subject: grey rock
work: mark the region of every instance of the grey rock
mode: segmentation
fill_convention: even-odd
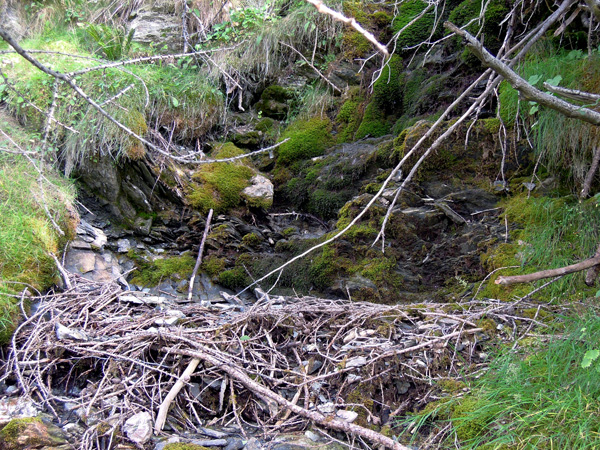
[[[243,440],[239,438],[234,437],[232,438],[228,438],[227,441],[228,441],[227,445],[224,450],[240,450],[244,448],[245,444]]]
[[[128,419],[123,426],[123,431],[131,441],[137,444],[142,445],[149,441],[152,435],[153,429],[153,423],[152,416],[147,412],[142,412],[134,415]]]
[[[15,418],[34,417],[38,415],[39,411],[31,400],[24,397],[16,397],[14,398],[4,398],[0,399],[0,424],[5,424]]]
[[[142,7],[136,13],[136,15],[129,25],[129,29],[135,29],[133,41],[148,45],[153,44],[159,48],[166,46],[168,51],[178,51],[182,49],[181,34],[181,19],[179,15],[176,15],[171,2],[161,1],[154,2],[144,2]]]
[[[131,242],[127,239],[119,239],[117,242],[117,251],[120,253],[127,253],[132,247]]]

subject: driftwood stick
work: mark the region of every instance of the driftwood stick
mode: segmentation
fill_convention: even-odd
[[[202,259],[204,250],[205,242],[207,238],[213,213],[213,209],[211,208],[207,216],[205,228],[201,242],[197,259],[191,276],[189,284],[188,297],[188,301],[191,301],[195,278],[199,269]]]
[[[498,277],[495,282],[495,284],[506,285],[521,283],[525,283],[547,278],[559,276],[577,272],[596,266],[600,264],[600,255],[585,260],[575,264],[560,268],[546,270],[529,274],[516,276]]]
[[[170,405],[184,385],[189,381],[191,376],[194,372],[200,362],[200,359],[195,358],[190,361],[188,366],[180,377],[173,386],[160,406],[155,423],[155,434],[157,434],[163,429]]]
[[[252,379],[241,369],[229,362],[223,361],[200,348],[193,350],[186,350],[181,348],[172,347],[164,349],[172,353],[177,353],[206,361],[223,371],[260,397],[269,399],[283,407],[299,415],[328,428],[348,433],[353,435],[362,437],[392,450],[409,450],[409,448],[378,432],[325,415],[317,411],[311,411],[296,405],[263,385]]]
[[[580,195],[580,199],[585,199],[589,194],[594,177],[597,171],[598,167],[600,163],[600,147],[594,147],[593,153],[593,157],[592,162],[588,171],[585,178]]]
[[[586,275],[585,283],[589,286],[593,286],[595,281],[598,276],[600,272],[600,265],[596,265],[596,266],[591,267],[588,271]],[[600,246],[599,246],[594,256],[594,258],[600,258]],[[596,152],[600,154],[600,150],[596,150],[598,151]]]

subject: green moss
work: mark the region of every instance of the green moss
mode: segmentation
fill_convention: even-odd
[[[19,450],[25,448],[53,448],[64,445],[66,441],[54,433],[58,431],[54,425],[45,425],[40,418],[34,417],[13,419],[0,430],[0,447],[4,450]]]
[[[242,239],[243,244],[253,248],[257,247],[261,244],[263,240],[255,233],[249,233],[245,235],[244,235]]]
[[[426,40],[430,36],[436,16],[432,8],[426,14],[404,30],[397,40],[397,46],[400,50],[405,47],[415,46]],[[392,24],[392,28],[395,34],[407,25],[427,7],[427,3],[420,0],[411,0],[401,3],[398,7],[398,11]]]
[[[500,34],[500,24],[509,10],[504,0],[492,0],[487,5],[484,15],[484,22],[482,31],[486,38],[486,48],[494,51],[498,49],[500,42],[498,38]],[[470,21],[479,17],[481,13],[482,3],[475,0],[465,0],[453,9],[447,20],[460,27],[464,26]],[[469,32],[474,35],[479,32],[480,24],[476,20],[465,29]]]
[[[346,100],[340,109],[336,118],[336,121],[338,132],[336,139],[338,143],[350,142],[354,139],[354,135],[360,124],[362,119],[362,110],[361,105],[363,100],[359,98],[357,99],[350,99]]]
[[[290,90],[278,85],[271,85],[264,90],[261,96],[261,100],[273,100],[279,102],[284,102],[292,98],[293,98],[293,94]]]
[[[272,130],[275,124],[275,122],[273,119],[265,117],[266,118],[262,118],[255,126],[255,129],[260,132],[267,133]]]
[[[483,329],[487,334],[491,335],[495,335],[497,332],[497,324],[493,319],[487,318],[482,318],[477,321],[476,324],[478,327]]]
[[[226,264],[226,259],[211,255],[204,259],[201,266],[204,271],[210,278],[214,280],[218,278],[219,274],[225,270]]]
[[[343,35],[343,47],[344,57],[348,59],[353,59],[364,56],[368,52],[370,51],[372,45],[362,34],[357,31],[346,31]]]
[[[336,217],[339,209],[348,201],[351,196],[350,194],[335,192],[323,189],[317,189],[310,193],[307,207],[308,211],[325,219],[330,219]]]
[[[255,171],[243,162],[238,161],[201,165],[192,177],[194,182],[188,190],[186,197],[189,204],[203,213],[207,213],[210,208],[214,209],[217,213],[226,211],[240,205],[242,201],[241,191],[247,186]],[[230,142],[217,146],[211,157],[216,158],[227,158],[243,154],[243,151]]]
[[[391,129],[391,125],[388,121],[384,111],[378,108],[374,102],[370,102],[366,107],[363,118],[359,127],[356,132],[355,139],[361,139],[367,137],[378,137],[383,136],[389,133]]]
[[[500,131],[501,123],[500,119],[496,118],[488,118],[486,119],[482,119],[482,122],[484,127],[488,132],[492,134],[496,134]]]
[[[465,382],[450,378],[445,378],[437,381],[437,385],[445,392],[451,394],[455,394],[461,391],[467,386]]]
[[[445,420],[450,418],[455,402],[451,397],[443,397],[443,398],[428,403],[423,410],[418,413],[418,415],[424,417],[432,419],[436,419]]]
[[[316,117],[311,119],[296,121],[286,129],[282,136],[282,140],[288,138],[290,139],[279,147],[278,164],[288,164],[298,160],[302,160],[322,155],[326,149],[333,145],[335,141],[331,134],[331,122],[325,118]]]
[[[210,448],[195,444],[189,443],[168,443],[164,448],[164,450],[210,450]]]
[[[178,280],[187,278],[191,275],[195,262],[194,257],[187,255],[179,257],[162,258],[150,261],[130,253],[133,258],[137,268],[133,273],[132,283],[144,286],[155,286],[163,280],[171,278],[175,276]]]
[[[218,284],[219,284],[226,288],[234,290],[238,288],[244,287],[249,284],[250,280],[243,267],[237,265],[234,269],[223,271],[218,277]]]
[[[455,423],[455,427],[458,438],[462,441],[468,441],[474,439],[483,435],[487,430],[488,425],[494,417],[490,414],[485,414],[486,405],[484,401],[474,396],[470,395],[461,399],[458,404],[454,406],[451,417]],[[477,414],[472,413],[477,410]]]
[[[371,383],[359,383],[347,396],[347,403],[359,405],[361,406],[353,406],[352,410],[356,412],[358,416],[356,420],[356,424],[364,427],[371,426],[369,419],[369,411],[373,412],[374,402],[372,397],[374,393],[375,385]]]
[[[388,257],[380,256],[378,257],[366,257],[359,265],[360,274],[374,282],[379,288],[386,288],[390,287],[396,289],[400,288],[402,284],[403,278],[398,274],[395,271],[397,264],[395,257]]]
[[[371,101],[366,107],[362,121],[356,133],[355,139],[360,139],[367,136],[376,137],[382,136],[389,133],[392,125],[395,121],[395,117],[387,117],[401,111],[404,81],[402,59],[394,54],[373,86],[373,93]]]
[[[339,273],[340,267],[337,262],[337,258],[335,250],[332,246],[325,246],[322,251],[321,254],[313,259],[309,269],[309,273],[310,279],[317,289],[324,289],[332,285],[335,275]]]

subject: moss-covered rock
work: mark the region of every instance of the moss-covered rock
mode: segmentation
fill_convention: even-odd
[[[255,170],[246,164],[247,160],[239,161],[208,164],[200,166],[192,177],[193,182],[189,187],[186,197],[190,205],[205,214],[211,208],[218,212],[223,212],[240,205],[242,201],[242,191],[250,185],[250,181],[255,174]],[[231,143],[218,144],[210,157],[217,159],[228,158],[240,155],[244,152]]]
[[[154,260],[149,260],[137,255],[132,249],[128,254],[134,261],[137,267],[133,274],[132,283],[143,286],[155,286],[163,280],[168,279],[187,279],[191,274],[196,260],[191,255],[185,255],[180,257],[162,258]]]
[[[288,102],[294,97],[293,92],[279,85],[271,85],[264,90],[261,96],[261,100],[255,106],[256,110],[264,116],[278,120],[283,120],[287,117],[290,107]]]
[[[189,443],[170,443],[163,447],[163,450],[211,450],[208,448],[197,444]]]
[[[30,417],[32,418],[13,419],[0,430],[0,448],[7,450],[16,450],[53,447],[59,446],[67,443],[66,437],[63,431],[53,424],[44,423],[40,418]]]
[[[458,26],[461,27],[472,21],[472,23],[465,28],[471,34],[476,35],[480,29],[485,36],[485,45],[487,49],[494,51],[498,49],[501,43],[499,40],[501,23],[509,10],[505,0],[493,0],[486,4],[487,6],[483,15],[483,24],[476,20],[481,16],[482,8],[482,3],[476,0],[465,0],[453,9],[448,18],[449,21]],[[465,53],[462,58],[467,62],[475,62],[476,58],[471,60],[470,53]]]
[[[354,139],[354,135],[360,125],[362,120],[363,110],[362,106],[364,99],[361,94],[359,88],[356,87],[350,91],[349,95],[340,108],[336,117],[335,123],[337,127],[337,132],[336,141],[339,143],[350,142]]]
[[[357,31],[346,31],[343,35],[343,47],[344,57],[348,59],[352,59],[356,58],[361,57],[365,54],[371,49],[372,45],[362,34]]]
[[[306,159],[322,155],[326,149],[333,145],[335,141],[331,133],[332,124],[328,118],[317,117],[307,120],[300,120],[295,122],[286,129],[282,136],[282,140],[288,138],[290,139],[279,147],[278,164],[286,165],[295,161]]]

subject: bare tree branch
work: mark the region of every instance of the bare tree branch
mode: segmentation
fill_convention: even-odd
[[[566,116],[580,120],[595,125],[600,125],[600,113],[590,109],[577,106],[541,91],[530,84],[522,78],[507,65],[489,53],[478,40],[466,31],[459,28],[450,22],[445,22],[445,27],[465,39],[468,46],[482,63],[491,68],[506,79],[510,83],[512,87],[519,91],[525,99],[536,102],[557,111]]]
[[[305,0],[315,6],[320,13],[330,15],[335,19],[351,26],[361,34],[374,45],[375,45],[378,50],[386,56],[390,56],[386,46],[378,42],[374,35],[366,30],[353,18],[349,18],[340,13],[329,8],[320,0]]]
[[[524,275],[499,277],[495,280],[495,284],[506,285],[521,283],[525,283],[547,278],[559,276],[577,272],[596,266],[600,263],[600,256],[595,256],[595,257],[587,259],[578,263],[560,268],[546,270]]]

